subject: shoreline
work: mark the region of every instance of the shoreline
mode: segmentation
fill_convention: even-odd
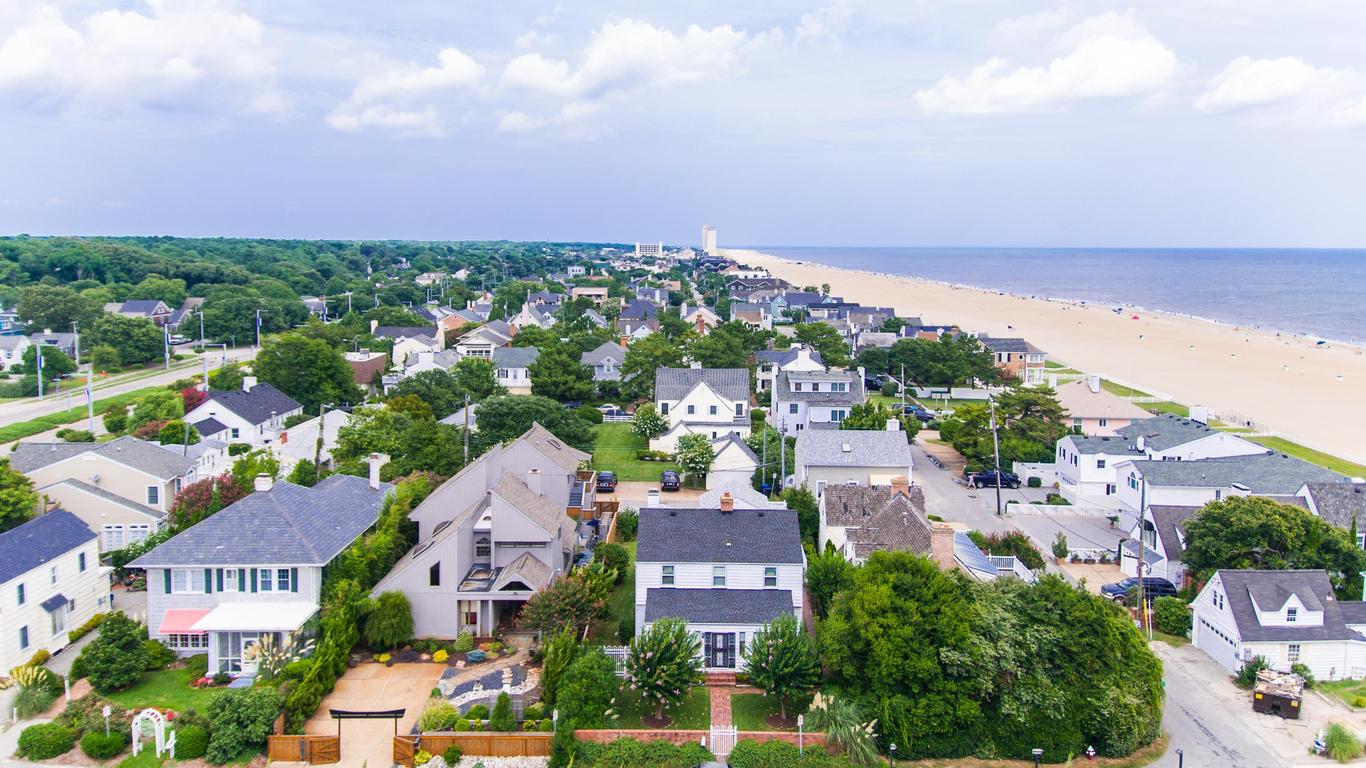
[[[1238,325],[1182,313],[1127,304],[1095,303],[1087,300],[1025,295],[919,277],[831,266],[743,249],[722,249],[723,253],[743,263],[760,266],[798,286],[829,283],[834,293],[859,303],[894,307],[901,316],[919,316],[928,324],[957,324],[962,330],[997,336],[1022,336],[1046,351],[1049,359],[1164,398],[1211,408],[1211,415],[1229,423],[1253,425],[1309,447],[1366,464],[1366,445],[1352,437],[1366,430],[1366,407],[1358,396],[1366,377],[1366,348],[1352,342],[1325,340],[1319,336]]]

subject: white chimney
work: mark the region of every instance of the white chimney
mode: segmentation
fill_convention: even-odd
[[[660,493],[659,489],[648,489],[645,505],[648,508],[653,508],[660,507]]]
[[[529,489],[538,496],[542,494],[542,475],[540,469],[533,467],[527,473],[525,482]]]
[[[257,492],[267,492],[271,490],[273,483],[273,479],[269,474],[261,473],[254,478],[254,490]]]
[[[700,369],[703,367],[701,362],[695,360],[690,362],[690,368],[695,369]]]
[[[900,419],[896,418],[888,418],[885,424],[885,430],[889,432],[895,432],[900,431],[901,427]]]
[[[681,318],[685,318],[688,314],[689,305],[686,301],[681,303],[679,312]]]
[[[1101,390],[1101,380],[1099,375],[1089,375],[1087,379],[1088,386],[1091,392],[1098,394]],[[1056,380],[1056,375],[1053,375],[1053,379]]]
[[[248,393],[257,385],[258,381],[257,377],[253,376],[243,376],[242,387],[243,391]]]
[[[1146,437],[1143,435],[1138,435],[1136,439],[1135,446],[1138,451],[1145,451],[1146,447]]]
[[[1208,425],[1209,418],[1208,413],[1208,408],[1205,406],[1196,405],[1189,408],[1189,416],[1190,420],[1201,424]]]
[[[370,320],[370,331],[372,335],[378,327],[378,320]]]
[[[387,454],[371,453],[367,460],[369,467],[369,485],[372,490],[378,490],[380,487],[380,468],[391,459]]]

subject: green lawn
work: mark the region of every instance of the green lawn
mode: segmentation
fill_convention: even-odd
[[[1318,687],[1328,694],[1336,697],[1348,706],[1357,709],[1352,703],[1357,697],[1366,697],[1366,681],[1360,680],[1340,680],[1342,681],[1325,682],[1321,681],[1317,683]]]
[[[668,470],[681,471],[677,464],[670,462],[643,461],[636,458],[637,452],[648,448],[647,441],[633,433],[628,422],[599,424],[594,428],[596,437],[593,452],[592,468],[596,470],[609,470],[615,472],[619,481],[633,481],[658,482],[663,471]]]
[[[1359,464],[1343,459],[1309,448],[1279,437],[1250,437],[1249,440],[1265,446],[1270,449],[1296,457],[1351,477],[1366,477],[1366,465]]]
[[[776,728],[768,723],[767,718],[780,712],[777,699],[766,694],[756,693],[732,695],[732,717],[735,727],[741,731],[761,731],[784,730],[797,731],[795,726],[788,728]],[[797,715],[804,713],[809,705],[809,696],[800,701],[789,701],[787,714],[794,722]]]
[[[154,749],[144,749],[136,756],[129,756],[117,764],[117,768],[159,768],[167,762],[165,758],[157,757]]]
[[[1152,632],[1154,640],[1163,642],[1174,647],[1179,647],[1183,645],[1188,645],[1191,641],[1185,636],[1172,635],[1155,630]]]
[[[1179,403],[1168,401],[1148,403],[1136,403],[1137,406],[1143,409],[1160,413],[1167,413],[1182,417],[1189,417],[1189,408]]]
[[[625,577],[614,589],[607,603],[608,618],[594,625],[592,632],[593,639],[606,645],[618,645],[624,643],[618,631],[624,619],[628,625],[634,623],[635,597],[635,587],[634,583],[635,569],[636,542],[628,542],[622,544],[631,559]]]
[[[181,667],[146,673],[137,686],[107,695],[111,701],[131,710],[139,710],[149,707],[165,707],[181,713],[192,708],[203,714],[210,700],[221,692],[221,688],[194,689],[189,686],[189,672]]]
[[[666,728],[670,730],[704,730],[710,728],[710,699],[708,691],[704,686],[694,685],[688,692],[683,701],[671,709],[666,709],[664,713],[674,721]],[[617,726],[623,729],[643,729],[642,717],[653,713],[653,708],[647,705],[636,692],[623,688],[618,694],[617,699],[620,715]]]
[[[1152,397],[1150,393],[1120,384],[1107,379],[1102,379],[1101,384],[1102,389],[1118,396],[1125,397]]]

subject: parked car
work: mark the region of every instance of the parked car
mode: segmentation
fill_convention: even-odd
[[[189,343],[191,339],[183,335],[175,334],[177,335],[171,335],[168,340],[171,345],[180,345]]]
[[[934,414],[921,406],[907,404],[903,410],[904,415],[913,416],[922,422],[927,423],[936,418]]]
[[[617,479],[614,471],[599,471],[597,477],[597,482],[596,491],[603,493],[609,493],[614,492],[617,485]]]
[[[965,479],[968,484],[976,488],[994,487],[998,486],[997,472],[994,468],[972,473],[965,473]],[[1005,471],[1000,471],[999,486],[1014,489],[1020,488],[1022,484],[1021,479],[1015,474]]]
[[[1165,578],[1155,577],[1143,577],[1143,587],[1145,602],[1149,604],[1158,597],[1165,596],[1175,596],[1178,591],[1174,584]],[[1126,602],[1129,591],[1138,585],[1139,580],[1133,576],[1117,582],[1103,585],[1100,591],[1102,596],[1121,603]]]
[[[672,470],[661,472],[661,490],[666,491],[678,491],[681,487],[681,480],[678,473]]]

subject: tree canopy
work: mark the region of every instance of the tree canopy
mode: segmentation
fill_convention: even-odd
[[[537,423],[570,445],[584,451],[592,451],[594,439],[590,425],[576,414],[556,401],[534,395],[526,396],[501,396],[490,398],[482,403],[477,413],[477,423],[480,439],[494,443],[503,442],[517,437],[529,430],[533,423]]]
[[[849,346],[834,327],[826,323],[814,322],[812,323],[798,323],[795,327],[794,339],[803,343],[820,353],[824,364],[831,367],[845,367],[851,363]]]
[[[1001,462],[1004,468],[1014,461],[1048,461],[1054,456],[1054,444],[1069,431],[1070,425],[1067,413],[1058,403],[1055,392],[1051,388],[1014,386],[996,397],[996,415],[999,432]],[[969,469],[978,469],[993,461],[993,448],[989,405],[970,404],[956,408],[952,416],[941,420],[940,435],[967,458]]]
[[[960,386],[972,381],[994,382],[1000,379],[991,354],[976,338],[963,334],[944,334],[936,341],[919,338],[905,338],[897,340],[887,352],[886,370],[899,376],[903,365],[907,380],[923,386]]]
[[[319,340],[307,338],[298,334],[285,334],[278,339],[266,344],[259,352],[253,364],[253,370],[260,379],[271,384],[301,404],[305,413],[316,414],[321,403],[341,404],[361,402],[362,394],[354,381],[354,372],[338,350]]]

